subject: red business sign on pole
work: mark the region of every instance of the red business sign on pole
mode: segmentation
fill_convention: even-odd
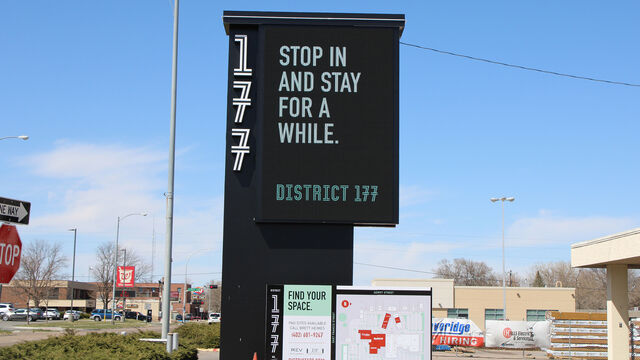
[[[0,284],[6,284],[10,282],[18,270],[20,265],[21,249],[22,244],[19,236],[16,227],[11,225],[2,225],[0,228]]]
[[[134,287],[135,270],[135,266],[118,266],[117,271],[116,287]]]

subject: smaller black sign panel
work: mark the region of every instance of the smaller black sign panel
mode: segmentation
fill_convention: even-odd
[[[267,317],[266,322],[266,359],[271,360],[281,360],[283,351],[282,349],[283,335],[283,331],[282,327],[283,323],[283,309],[284,287],[283,285],[267,285],[266,314]]]
[[[393,225],[398,223],[398,30],[389,28],[292,26],[265,26],[263,31],[264,51],[263,62],[264,76],[262,132],[259,156],[260,191],[258,221],[279,222],[340,223]]]

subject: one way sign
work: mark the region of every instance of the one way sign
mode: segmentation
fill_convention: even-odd
[[[29,223],[29,216],[31,204],[29,202],[11,199],[0,197],[0,222],[8,222],[26,225]]]

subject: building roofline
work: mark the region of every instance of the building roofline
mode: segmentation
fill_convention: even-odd
[[[640,228],[636,228],[630,230],[594,239],[576,243],[571,245],[572,249],[596,244],[609,241],[640,234]]]

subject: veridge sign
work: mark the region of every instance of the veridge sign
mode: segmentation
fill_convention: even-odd
[[[20,265],[21,249],[22,244],[15,226],[11,225],[2,225],[0,228],[0,284],[5,284],[10,282],[15,274],[18,270]]]
[[[11,199],[0,197],[0,221],[10,222],[20,224],[27,225],[29,222],[29,218],[30,208],[31,204],[29,202]]]

